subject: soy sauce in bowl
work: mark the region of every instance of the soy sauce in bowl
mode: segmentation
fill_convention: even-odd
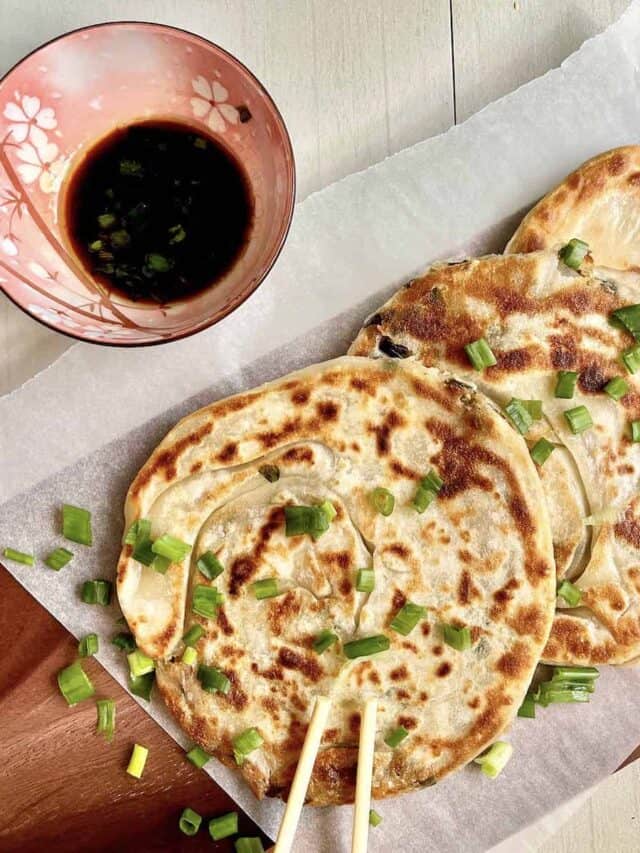
[[[228,271],[243,251],[251,231],[253,201],[244,169],[222,144],[186,125],[167,121],[146,121],[115,130],[88,152],[71,176],[65,198],[65,222],[73,248],[93,278],[131,299],[164,303],[190,296],[214,284]]]

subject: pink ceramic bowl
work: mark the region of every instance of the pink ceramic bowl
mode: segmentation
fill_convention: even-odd
[[[92,26],[69,33],[37,49],[12,69],[0,83],[0,287],[19,307],[47,326],[71,336],[96,343],[124,346],[156,344],[180,338],[212,325],[235,309],[257,288],[275,262],[285,240],[294,208],[295,174],[291,143],[281,116],[271,98],[251,72],[224,50],[196,35],[170,27],[148,23],[124,22]],[[135,303],[90,278],[71,249],[69,240],[60,226],[65,177],[90,146],[118,126],[148,118],[163,118],[188,122],[220,138],[244,166],[254,197],[254,219],[247,246],[230,271],[212,287],[190,298],[161,305]]]

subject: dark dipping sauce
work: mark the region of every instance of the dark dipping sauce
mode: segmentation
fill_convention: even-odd
[[[241,166],[223,146],[186,125],[164,121],[149,121],[118,129],[89,151],[71,176],[66,198],[65,219],[74,250],[93,277],[134,300],[149,300],[162,303],[184,298],[207,288],[227,272],[241,253],[247,241],[252,222],[253,204],[248,182]]]

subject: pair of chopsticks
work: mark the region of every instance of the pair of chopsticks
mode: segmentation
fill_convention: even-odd
[[[330,707],[330,699],[322,696],[317,698],[292,785],[285,812],[277,837],[274,853],[290,853],[310,779],[325,727]],[[368,836],[373,764],[375,746],[377,698],[369,698],[365,704],[360,730],[354,816],[352,838],[352,853],[366,853]]]

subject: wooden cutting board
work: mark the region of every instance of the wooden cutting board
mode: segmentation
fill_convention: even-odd
[[[95,733],[96,707],[92,700],[70,709],[57,689],[56,674],[77,656],[77,641],[0,566],[0,635],[3,640],[3,660],[0,672],[0,851],[27,853],[52,849],[59,851],[200,851],[232,851],[232,841],[212,842],[204,820],[197,837],[188,838],[179,831],[178,820],[183,808],[190,806],[206,819],[232,810],[240,811],[240,835],[261,835],[265,849],[271,843],[204,771],[196,769],[185,757],[183,750],[140,708],[94,658],[87,659],[85,668],[96,688],[96,696],[116,699],[116,736],[111,745]],[[135,781],[125,771],[134,742],[150,748],[143,779]]]

